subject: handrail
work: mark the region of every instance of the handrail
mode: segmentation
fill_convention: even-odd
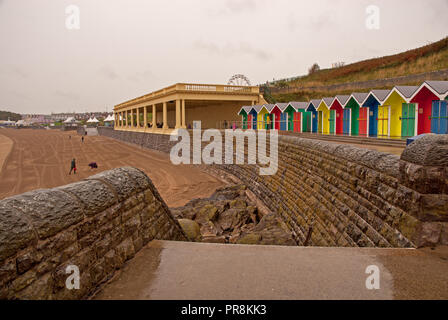
[[[178,83],[162,89],[161,89],[139,97],[126,101],[115,106],[114,109],[132,104],[138,102],[143,101],[176,92],[177,91],[207,92],[228,93],[248,93],[259,94],[259,88],[256,86],[244,86],[226,85],[204,84]]]

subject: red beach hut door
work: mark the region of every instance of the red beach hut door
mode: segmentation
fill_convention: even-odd
[[[248,119],[247,124],[248,122],[247,128],[249,129],[253,129],[253,125],[252,120],[253,120],[252,115],[249,114],[248,117]]]
[[[362,136],[368,136],[368,119],[369,115],[368,108],[364,108],[364,107],[359,109],[359,135]]]
[[[302,113],[300,112],[295,112],[294,115],[294,132],[302,132],[301,126],[302,122],[301,116],[302,118]]]

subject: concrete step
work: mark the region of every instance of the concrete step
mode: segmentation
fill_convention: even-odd
[[[146,246],[92,298],[97,299],[194,299],[202,300],[243,299],[257,300],[262,299],[448,299],[448,247],[440,247],[434,250],[361,248],[330,248],[230,245],[161,241],[154,240]],[[376,266],[379,271],[379,290],[370,290],[366,288],[366,281],[369,276],[365,270],[370,266]]]

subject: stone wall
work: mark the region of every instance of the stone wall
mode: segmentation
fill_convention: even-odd
[[[171,142],[169,139],[169,135],[165,135],[148,133],[138,132],[124,131],[114,130],[113,128],[103,127],[98,127],[98,131],[99,135],[106,136],[129,143],[145,148],[153,150],[161,151],[166,153],[170,152],[172,146],[176,144],[176,142]]]
[[[448,244],[448,197],[447,193],[448,179],[448,136],[430,136],[407,148],[401,157],[385,154],[371,150],[313,140],[285,137],[279,138],[279,168],[276,175],[265,177],[260,176],[256,167],[246,165],[242,166],[222,165],[222,169],[238,177],[274,212],[278,213],[297,236],[298,243],[303,243],[312,223],[313,229],[310,245],[317,246],[404,247],[432,246],[439,244]],[[425,164],[418,158],[423,154],[431,154],[435,156]]]
[[[260,176],[258,166],[248,165],[224,165],[204,166],[233,176],[244,184],[273,212],[277,213],[289,227],[294,234],[299,245],[304,244],[307,235],[312,226],[311,238],[308,244],[316,246],[403,247],[433,246],[439,244],[448,244],[448,135],[426,136],[418,140],[405,149],[401,157],[346,145],[340,145],[328,142],[288,136],[279,136],[279,157],[277,174],[270,176]],[[138,145],[145,148],[168,152],[175,143],[169,141],[169,136],[146,133],[124,132],[100,129],[100,134]]]
[[[0,299],[75,299],[84,298],[89,295],[147,243],[153,239],[186,240],[186,236],[162,199],[149,178],[138,169],[126,167],[100,173],[80,182],[47,190],[37,190],[0,201]],[[76,265],[80,272],[80,289],[66,289],[66,280],[73,272],[65,273],[68,265]]]

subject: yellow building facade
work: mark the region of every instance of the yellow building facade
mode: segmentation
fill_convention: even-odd
[[[202,129],[213,128],[222,128],[224,122],[241,120],[237,114],[242,106],[261,104],[266,103],[256,86],[239,86],[204,84],[191,84],[179,83],[171,86],[119,104],[114,107],[115,130],[146,132],[169,134],[177,128],[193,128],[193,121],[201,121]]]

